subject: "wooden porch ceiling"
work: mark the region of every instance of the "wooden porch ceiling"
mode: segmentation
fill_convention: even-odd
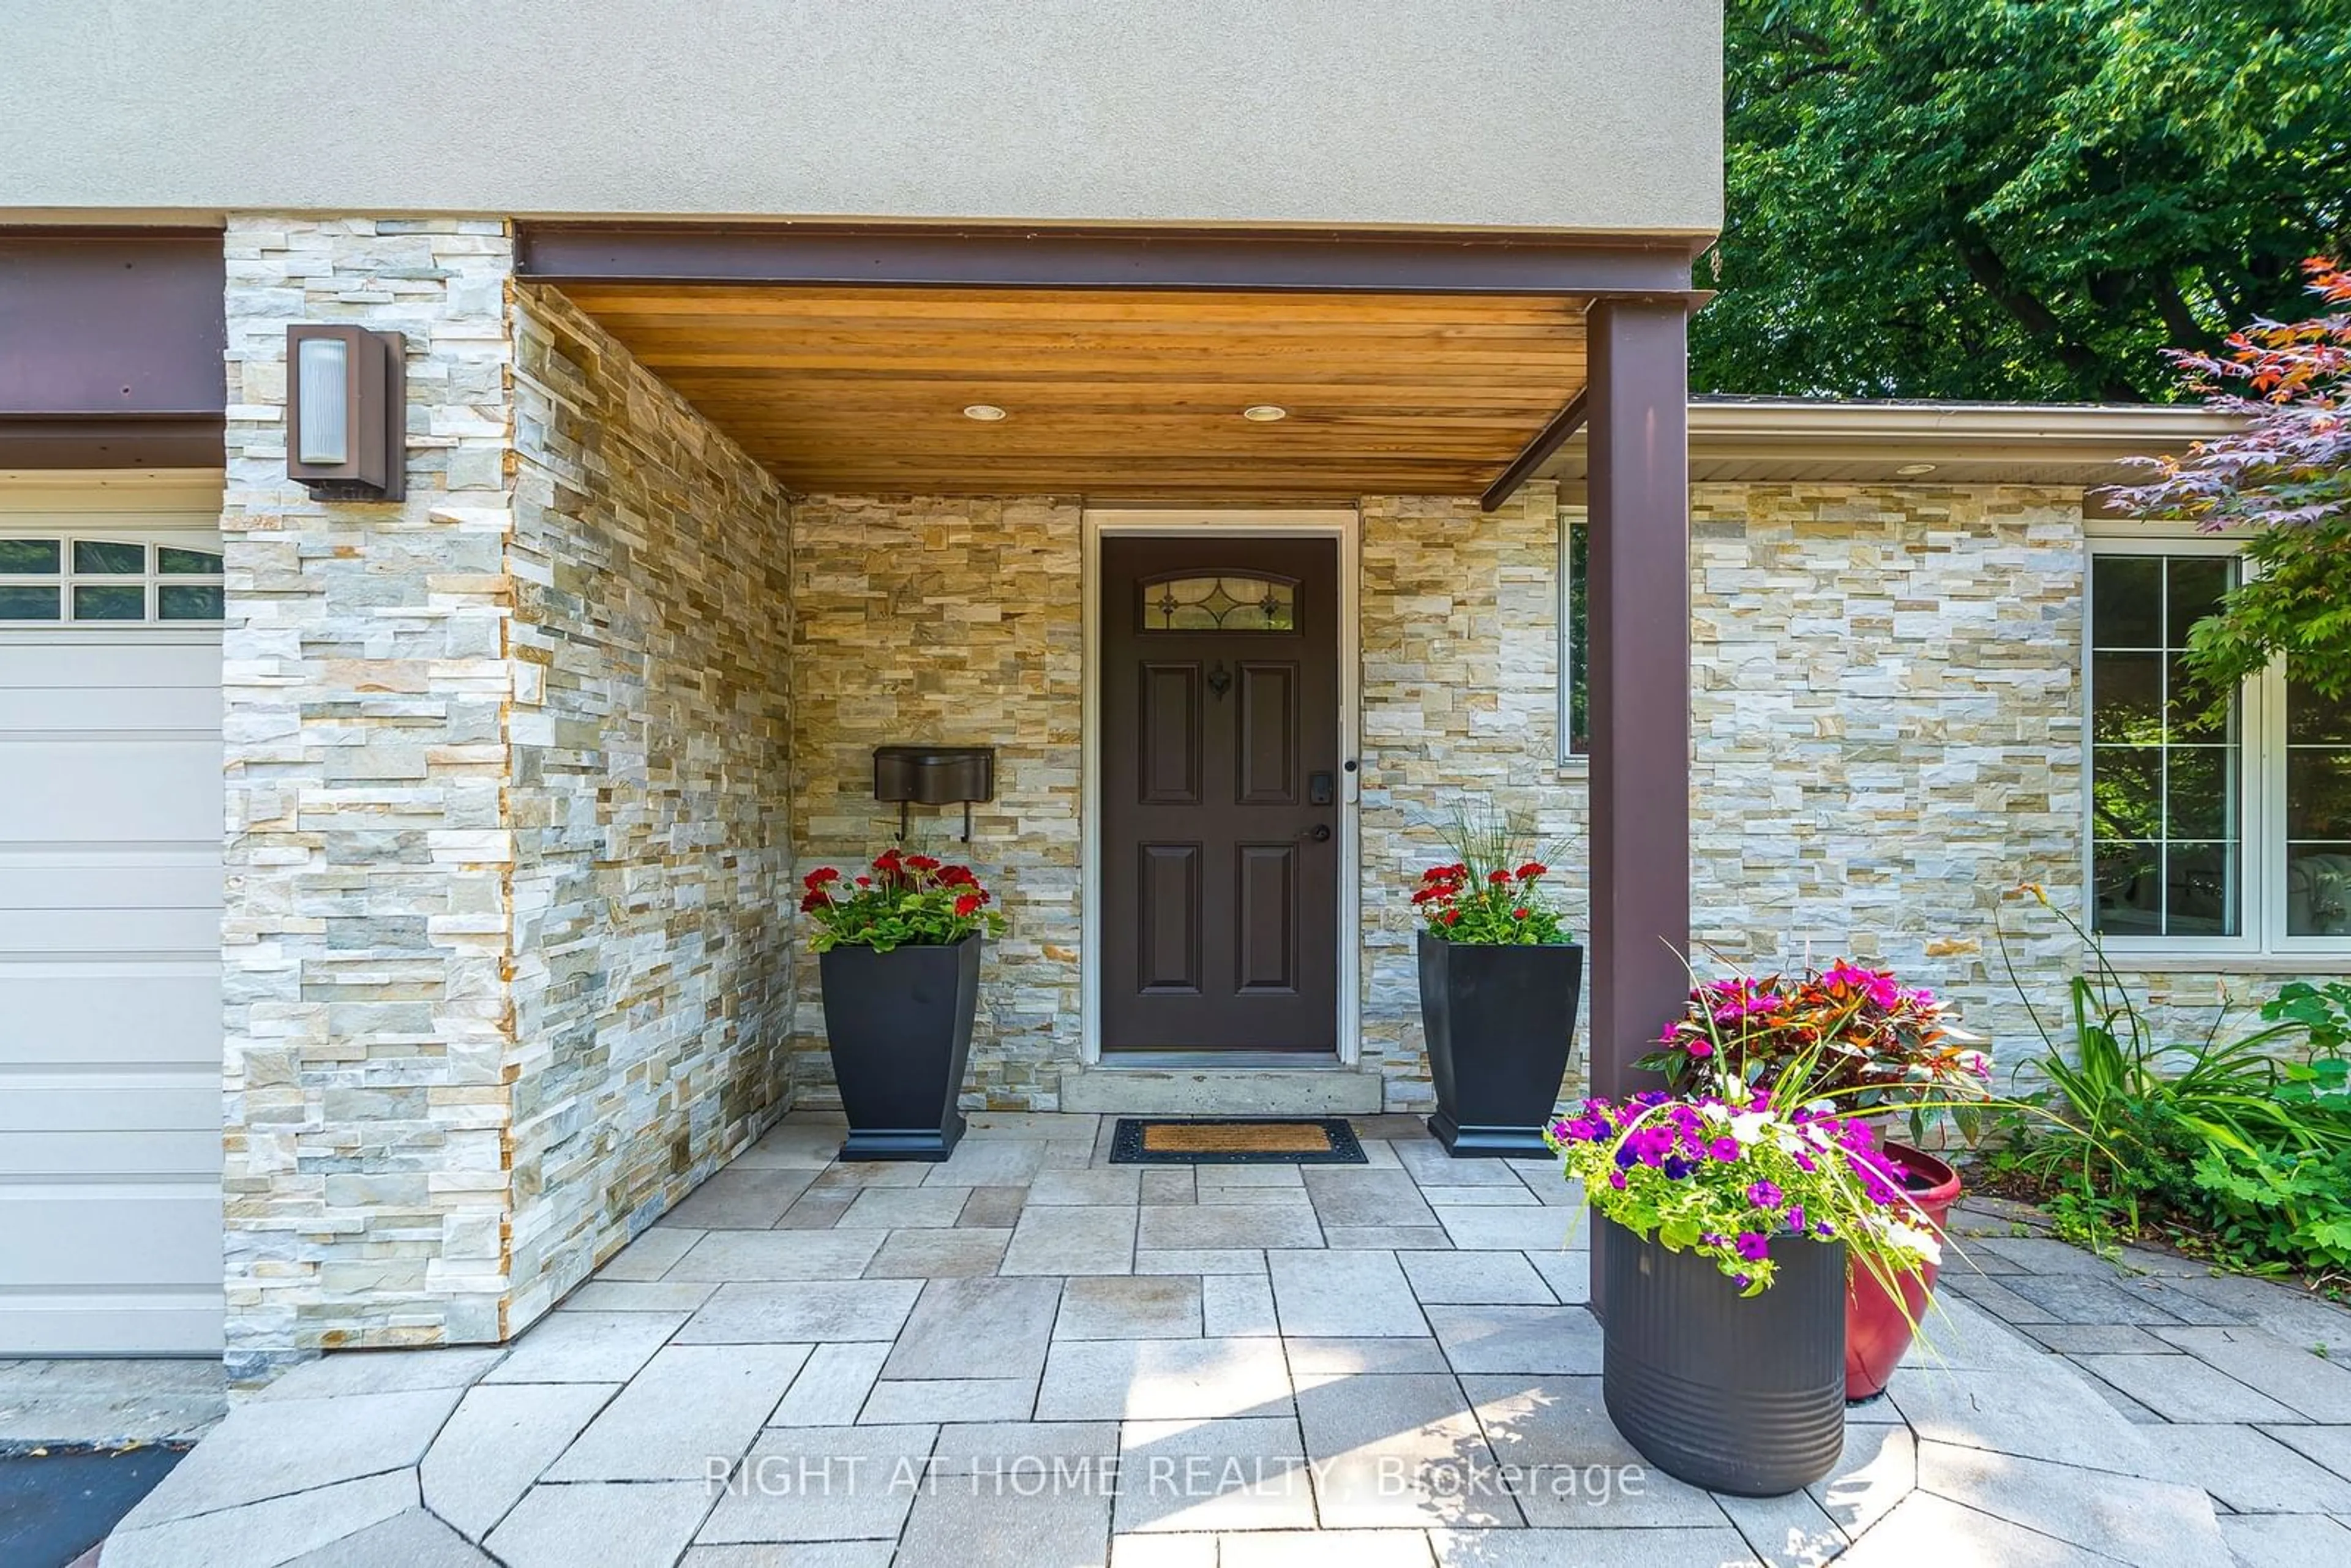
[[[800,286],[564,280],[561,290],[786,485],[803,493],[1060,494],[1201,501],[1324,499],[1388,493],[1476,495],[1494,482],[1585,383],[1584,298],[1564,295]],[[1262,403],[1288,410],[1280,422],[1252,423],[1240,411]],[[1006,419],[982,423],[961,412],[974,403],[1004,408]]]

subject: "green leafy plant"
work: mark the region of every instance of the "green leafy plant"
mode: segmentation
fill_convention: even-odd
[[[2340,1051],[2351,1035],[2351,987],[2290,984],[2262,1009],[2262,1028],[2223,1040],[2224,1009],[2199,1040],[2164,1043],[2095,939],[2033,887],[2022,890],[2069,926],[2091,956],[2089,969],[2068,981],[2066,1012],[2055,1027],[2041,1014],[2015,970],[2004,921],[1999,934],[2008,973],[2046,1048],[2033,1061],[2049,1086],[2023,1098],[2044,1113],[2037,1125],[2014,1124],[2014,1141],[1994,1169],[2041,1184],[2061,1235],[2103,1249],[2158,1222],[2171,1227],[2225,1262],[2259,1270],[2351,1269],[2351,1071]]]
[[[1727,227],[1695,281],[1722,292],[1691,324],[1692,388],[1734,393],[2132,402],[2167,395],[2160,348],[2211,346],[2230,323],[2293,308],[2300,258],[2351,244],[2343,151],[2351,141],[2351,4],[2344,0],[1730,0],[1724,10]]]
[[[1487,811],[1456,819],[1446,838],[1455,860],[1423,872],[1410,901],[1430,935],[1454,944],[1493,946],[1560,944],[1572,939],[1558,912],[1551,906],[1543,883],[1550,872],[1536,843],[1531,823],[1524,818]]]
[[[829,865],[805,875],[801,910],[817,924],[810,946],[820,953],[838,946],[865,946],[885,953],[900,946],[951,945],[975,934],[999,935],[1005,927],[1001,915],[990,907],[994,899],[969,868],[893,846],[875,858],[869,872],[849,876]]]

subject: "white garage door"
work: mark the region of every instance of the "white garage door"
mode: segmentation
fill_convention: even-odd
[[[223,823],[217,494],[118,479],[69,486],[0,476],[0,1354],[215,1353],[222,1345],[222,1026],[219,955]]]

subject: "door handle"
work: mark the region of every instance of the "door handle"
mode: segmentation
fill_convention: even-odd
[[[1301,831],[1298,837],[1302,840],[1317,842],[1328,842],[1332,837],[1332,828],[1326,824],[1318,824],[1313,827]]]

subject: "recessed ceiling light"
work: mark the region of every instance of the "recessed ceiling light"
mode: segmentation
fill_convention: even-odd
[[[1280,421],[1287,417],[1288,411],[1282,406],[1265,403],[1249,406],[1241,411],[1243,418],[1255,423],[1270,423]]]
[[[1921,462],[1903,465],[1895,469],[1896,475],[1906,476],[1913,476],[1924,475],[1934,471],[1938,465]]]
[[[966,418],[981,422],[997,422],[1008,418],[1008,411],[999,406],[987,403],[974,403],[964,408],[962,412]]]

